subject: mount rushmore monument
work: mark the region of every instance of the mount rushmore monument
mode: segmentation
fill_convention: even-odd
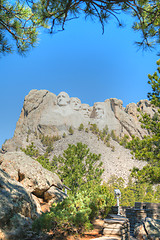
[[[15,150],[26,146],[26,137],[29,133],[33,142],[37,135],[41,134],[51,136],[61,136],[65,133],[67,136],[69,128],[78,129],[81,123],[87,128],[90,124],[96,124],[100,130],[107,126],[109,132],[114,131],[117,136],[122,137],[127,134],[130,138],[133,135],[140,137],[148,133],[143,129],[141,127],[141,123],[139,122],[140,114],[137,110],[138,107],[143,113],[147,113],[153,116],[155,112],[148,100],[142,100],[136,104],[135,103],[131,103],[124,108],[122,100],[119,100],[115,98],[107,99],[103,102],[97,102],[92,106],[82,103],[80,99],[76,97],[71,97],[65,92],[60,92],[57,96],[54,94],[46,90],[31,90],[27,96],[25,97],[23,106],[20,117],[17,123],[13,138],[6,141],[2,148],[3,151],[15,151]]]
[[[92,153],[101,154],[101,159],[103,163],[104,172],[102,176],[102,181],[106,182],[113,176],[122,177],[127,185],[130,170],[135,166],[141,168],[147,163],[145,162],[136,160],[132,154],[131,156],[130,150],[125,148],[113,139],[110,139],[110,146],[105,142],[98,138],[89,128],[95,124],[102,131],[107,125],[108,133],[114,132],[117,137],[121,138],[126,135],[130,138],[133,135],[140,137],[148,133],[141,127],[139,120],[141,116],[141,112],[150,114],[152,117],[155,111],[148,100],[142,100],[136,104],[132,102],[124,108],[122,101],[115,98],[108,99],[103,102],[97,102],[92,106],[83,103],[76,97],[70,97],[66,92],[60,92],[57,96],[46,90],[31,90],[25,98],[21,113],[15,129],[14,136],[3,144],[0,150],[0,163],[1,167],[0,171],[1,209],[1,219],[3,219],[0,230],[0,239],[18,239],[23,235],[21,239],[25,239],[23,233],[30,234],[30,229],[32,221],[35,217],[35,215],[47,210],[54,201],[65,198],[63,179],[60,179],[57,174],[44,169],[39,162],[26,155],[21,149],[31,145],[33,141],[36,149],[42,157],[46,152],[47,146],[43,144],[42,138],[54,137],[60,140],[52,142],[53,146],[47,157],[52,160],[54,156],[62,155],[64,150],[68,148],[68,144],[75,144],[79,142],[86,144]],[[72,127],[74,131],[74,135],[70,135],[69,129]],[[81,124],[85,127],[83,131],[78,130]],[[6,226],[6,221],[10,223]],[[25,231],[24,226],[29,232]],[[63,137],[65,132],[65,138]]]

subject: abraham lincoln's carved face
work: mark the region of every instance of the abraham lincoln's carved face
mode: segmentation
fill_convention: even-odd
[[[94,117],[98,119],[102,118],[104,115],[104,103],[98,102],[100,103],[95,103],[93,107]]]

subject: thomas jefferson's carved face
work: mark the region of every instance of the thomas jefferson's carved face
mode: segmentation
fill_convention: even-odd
[[[69,104],[70,100],[70,99],[68,94],[64,92],[60,92],[58,96],[57,97],[57,104],[60,106],[65,106]]]
[[[76,98],[77,97],[73,97],[70,99],[70,103],[74,110],[78,111],[78,109],[79,111],[81,107],[81,103],[80,99]]]
[[[93,107],[94,115],[95,118],[99,119],[103,117],[104,115],[104,103],[98,102],[100,103],[95,103]]]

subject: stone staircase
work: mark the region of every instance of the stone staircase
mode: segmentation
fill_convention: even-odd
[[[146,203],[136,202],[134,207],[132,208],[124,207],[120,207],[120,211],[121,215],[117,215],[118,211],[117,207],[112,207],[112,213],[114,214],[109,214],[106,219],[103,220],[103,227],[102,225],[103,231],[103,236],[99,238],[91,239],[94,240],[135,240],[134,236],[134,230],[135,224],[140,222],[147,217],[151,218],[152,219],[160,219],[160,204],[156,203]]]

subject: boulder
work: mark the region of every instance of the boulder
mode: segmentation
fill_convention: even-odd
[[[0,168],[0,239],[3,240],[9,240],[20,239],[18,240],[24,239],[24,234],[25,236],[26,231],[31,230],[31,225],[33,220],[38,216],[37,212],[37,208],[35,203],[30,193],[26,191],[22,184],[10,178],[10,176]]]
[[[148,218],[146,218],[139,223],[138,223],[135,225],[134,234],[137,240],[138,238],[138,240],[145,239],[143,240],[152,239],[156,240],[160,239],[160,220],[156,220],[151,218],[146,217]]]
[[[8,152],[4,154],[0,154],[0,166],[4,171],[10,175],[12,179],[16,180],[21,183],[26,190],[39,198],[44,198],[44,194],[47,195],[47,192],[50,196],[50,200],[53,196],[56,199],[61,199],[65,196],[62,190],[63,186],[62,182],[56,174],[51,172],[46,169],[43,168],[40,163],[28,156],[23,152]],[[52,190],[50,190],[51,186]],[[48,198],[47,201],[49,200]]]
[[[66,197],[66,194],[61,191],[60,193],[60,191],[57,187],[53,186],[51,186],[48,190],[44,192],[44,200],[47,202],[51,201],[49,200],[55,201],[55,199],[62,200]]]

